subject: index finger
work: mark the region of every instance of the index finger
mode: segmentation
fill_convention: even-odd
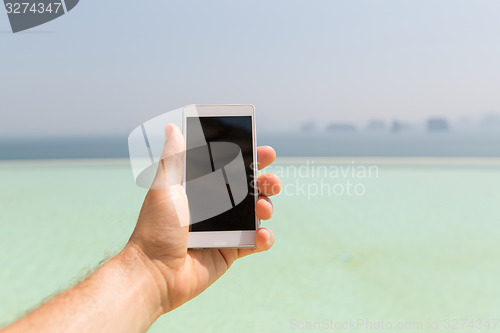
[[[257,148],[257,162],[258,170],[260,170],[271,164],[275,159],[276,157],[276,153],[274,149],[272,147],[268,146],[261,146]]]

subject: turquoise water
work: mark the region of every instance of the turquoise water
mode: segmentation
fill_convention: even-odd
[[[448,332],[447,319],[487,320],[500,319],[500,211],[499,207],[500,163],[471,160],[436,162],[400,160],[372,162],[366,164],[377,167],[370,176],[348,161],[322,160],[310,165],[304,159],[282,161],[272,170],[282,174],[284,187],[287,191],[274,199],[275,217],[263,224],[275,231],[276,243],[273,250],[237,261],[230,271],[199,297],[162,318],[151,328],[150,332],[277,332],[296,331],[309,323],[313,325],[361,320],[414,326],[412,331]],[[117,252],[124,245],[133,229],[145,192],[134,185],[127,161],[77,161],[0,162],[0,327],[18,318],[47,298],[79,281],[102,260]],[[346,181],[357,187],[358,194],[347,195]],[[426,328],[429,321],[439,320],[437,329]],[[374,332],[371,328],[359,327],[352,332]],[[496,327],[480,331],[500,331],[500,322]],[[476,332],[477,328],[466,328],[458,332]],[[355,166],[355,174],[346,168]],[[314,168],[320,175],[311,175]]]

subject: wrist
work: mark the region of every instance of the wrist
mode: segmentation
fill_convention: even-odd
[[[119,254],[113,258],[121,266],[123,271],[129,278],[131,283],[131,287],[136,293],[136,298],[142,302],[145,309],[153,321],[164,313],[168,311],[169,307],[166,301],[168,298],[168,290],[166,280],[158,267],[142,250],[136,243],[129,242]]]

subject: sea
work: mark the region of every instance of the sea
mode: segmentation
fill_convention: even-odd
[[[273,198],[274,216],[262,225],[273,230],[276,240],[272,250],[238,260],[226,274],[197,298],[163,316],[151,327],[150,332],[291,332],[301,331],[366,332],[500,332],[500,208],[500,157],[497,142],[484,138],[474,142],[445,139],[448,143],[436,144],[421,153],[383,154],[383,150],[367,151],[367,143],[357,146],[347,139],[309,138],[317,147],[307,146],[300,134],[285,140],[277,135],[259,143],[274,145],[279,156],[276,162],[263,171],[279,174],[283,184],[282,193]],[[92,144],[87,151],[69,140],[64,144],[55,139],[48,150],[41,142],[29,144],[3,140],[1,144],[0,181],[0,328],[19,318],[59,292],[76,284],[125,245],[133,229],[146,191],[135,185],[128,159],[112,154],[109,149],[126,146],[120,141],[93,151]],[[407,138],[392,144],[403,152],[413,139]],[[478,142],[488,143],[488,149],[467,151]],[[462,147],[462,153],[449,153],[445,146]],[[347,149],[351,144],[351,156],[335,149]],[[22,147],[31,147],[29,155]]]

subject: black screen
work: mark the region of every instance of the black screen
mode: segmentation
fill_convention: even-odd
[[[192,221],[190,232],[245,230],[255,230],[255,199],[253,185],[253,159],[252,116],[210,116],[208,117],[186,117],[186,140],[187,144],[186,157],[186,192],[189,202]],[[241,157],[237,158],[245,165],[240,165],[246,177],[246,196],[241,196],[235,204],[236,193],[232,193],[228,180],[231,176],[223,172],[226,183],[225,185],[231,201],[229,209],[215,216],[207,218],[199,217],[193,221],[195,215],[203,214],[205,209],[209,210],[214,207],[202,207],[208,200],[214,200],[209,196],[215,197],[219,196],[221,186],[211,185],[207,182],[203,186],[205,191],[204,196],[200,199],[200,186],[191,181],[220,170],[224,170],[224,166],[217,154],[214,147],[222,147],[222,155],[227,155],[229,150],[223,147],[236,147],[237,152],[241,151]],[[201,135],[206,142],[203,146],[199,144]],[[200,124],[203,134],[199,133]],[[215,190],[216,186],[220,190]],[[226,196],[225,189],[223,195]]]

